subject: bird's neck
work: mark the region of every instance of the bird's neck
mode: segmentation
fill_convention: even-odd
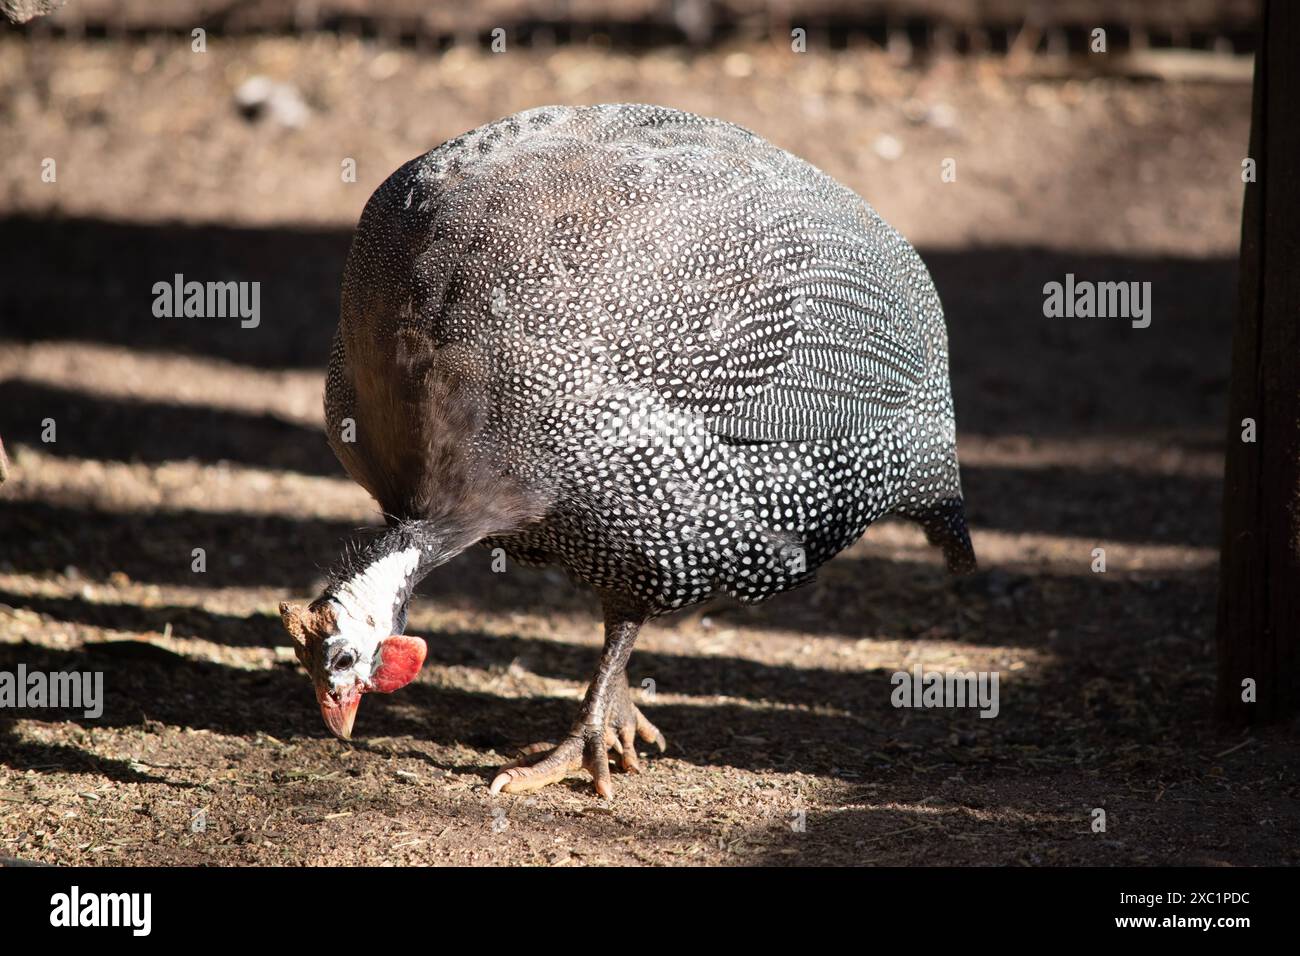
[[[411,521],[392,526],[367,545],[345,555],[330,575],[331,581],[321,598],[334,602],[337,615],[349,620],[347,630],[373,631],[379,639],[404,632],[407,604],[416,586],[435,567],[443,563],[461,549],[450,545],[449,538],[429,522]]]

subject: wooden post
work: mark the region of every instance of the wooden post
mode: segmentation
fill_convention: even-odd
[[[1300,4],[1291,0],[1262,0],[1255,69],[1249,158],[1255,160],[1256,182],[1245,184],[1238,313],[1234,324],[1217,631],[1218,671],[1216,710],[1219,717],[1235,725],[1283,721],[1300,709],[1300,479],[1300,113]],[[1255,703],[1243,702],[1243,681],[1255,682]],[[1255,443],[1243,440],[1246,418],[1254,421]]]

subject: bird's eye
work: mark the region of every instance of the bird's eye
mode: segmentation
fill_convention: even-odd
[[[356,659],[354,654],[349,650],[344,650],[332,661],[332,669],[338,671],[343,671],[352,668]]]

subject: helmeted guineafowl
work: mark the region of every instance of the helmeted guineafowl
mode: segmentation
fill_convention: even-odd
[[[532,790],[585,765],[601,795],[611,794],[607,749],[619,750],[624,770],[638,769],[635,739],[664,740],[630,701],[625,670],[640,625],[651,617],[723,594],[751,603],[798,586],[880,517],[893,512],[919,521],[955,572],[975,567],[962,507],[944,318],[933,283],[917,253],[860,198],[812,166],[740,127],[659,106],[608,105],[528,110],[467,133],[402,166],[368,200],[348,258],[325,395],[328,440],[349,474],[373,495],[388,518],[388,531],[345,560],[311,607],[280,608],[332,731],[348,736],[362,692],[392,690],[412,679],[424,659],[424,642],[402,635],[410,592],[427,572],[478,541],[525,563],[557,563],[594,588],[603,602],[606,637],[600,662],[570,734],[556,747],[536,745],[494,780],[492,790]]]

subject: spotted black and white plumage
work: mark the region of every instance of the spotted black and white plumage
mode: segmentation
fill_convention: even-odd
[[[658,106],[533,109],[474,130],[404,165],[378,189],[364,212],[349,259],[326,396],[331,443],[349,470],[399,519],[434,517],[478,533],[519,561],[559,563],[603,593],[625,594],[652,614],[683,607],[722,592],[753,602],[798,585],[881,516],[892,512],[920,520],[957,571],[974,564],[962,511],[944,319],[932,281],[916,252],[861,199],[816,168],[739,127]],[[500,508],[486,523],[463,509],[488,506]],[[355,421],[355,441],[341,441],[345,418]]]

